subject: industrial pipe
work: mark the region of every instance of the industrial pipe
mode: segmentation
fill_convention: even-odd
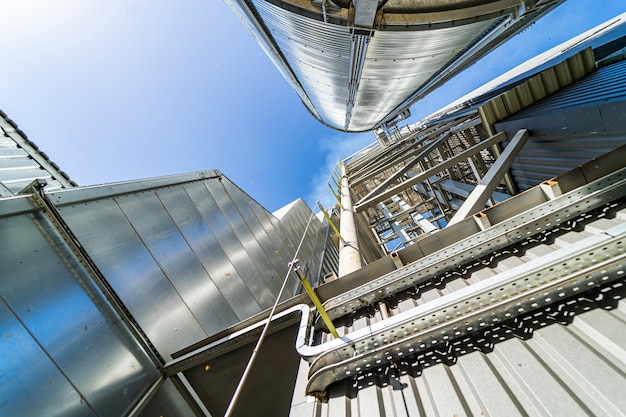
[[[341,163],[341,204],[340,229],[340,234],[342,238],[340,245],[339,258],[339,267],[338,276],[339,278],[357,270],[362,267],[360,252],[354,215],[353,206],[345,164]]]

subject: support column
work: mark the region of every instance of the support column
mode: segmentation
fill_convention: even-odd
[[[338,276],[339,278],[357,270],[362,267],[361,258],[357,235],[353,207],[345,165],[341,163],[341,203],[340,232],[342,239],[340,243],[339,258],[339,267]]]
[[[500,156],[495,162],[483,178],[479,182],[453,217],[448,223],[448,226],[452,225],[461,221],[467,217],[484,209],[486,203],[492,195],[500,181],[508,170],[527,140],[529,136],[528,130],[521,128],[511,140]]]

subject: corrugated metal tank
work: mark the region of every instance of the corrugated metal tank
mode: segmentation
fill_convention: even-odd
[[[378,1],[310,1],[226,0],[248,28],[314,117],[329,127],[344,131],[367,131],[383,125],[392,124],[415,102],[476,61],[482,56],[562,2],[461,0],[416,2],[400,0]]]

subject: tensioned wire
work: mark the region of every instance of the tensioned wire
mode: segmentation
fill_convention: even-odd
[[[254,348],[242,375],[227,409],[223,417],[231,417],[246,380],[267,333],[270,324],[285,289],[290,276],[292,272],[300,250],[303,244],[312,220],[315,215],[314,211],[312,209],[309,218],[302,236],[294,254],[292,261],[289,263],[289,267],[284,279],[281,287],[274,304],[267,319],[260,336]],[[319,203],[324,192],[324,189],[320,193],[314,206]],[[332,171],[330,175],[332,176]]]

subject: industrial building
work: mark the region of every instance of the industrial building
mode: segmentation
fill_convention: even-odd
[[[15,416],[543,416],[626,415],[626,307],[624,303],[626,258],[626,15],[621,15],[529,61],[417,123],[400,126],[409,105],[560,2],[455,2],[446,10],[406,10],[402,1],[348,3],[326,0],[322,2],[255,1],[231,4],[271,54],[315,118],[339,130],[372,130],[374,144],[340,161],[329,182],[338,202],[315,213],[300,199],[272,214],[217,170],[94,186],[78,186],[4,114],[0,118],[0,324],[0,415]],[[425,45],[430,35],[438,51],[444,38],[460,40],[440,59],[419,64],[434,67],[402,87],[368,96],[368,82],[389,84],[369,72],[412,72],[418,64],[389,66],[376,60],[401,45]],[[292,34],[318,42],[335,40],[323,54]],[[427,53],[406,49],[408,60]],[[310,65],[313,60],[329,63],[327,70]]]

